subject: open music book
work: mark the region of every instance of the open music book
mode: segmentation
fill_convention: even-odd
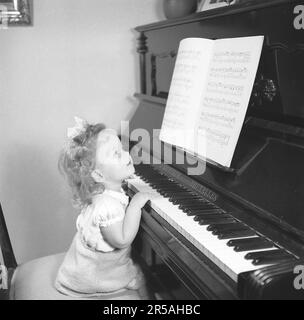
[[[168,98],[160,135],[160,140],[181,148],[203,159],[208,159],[225,167],[230,167],[234,152],[245,117],[261,54],[264,37],[260,36],[214,40],[199,38],[188,38],[181,41],[178,52]]]

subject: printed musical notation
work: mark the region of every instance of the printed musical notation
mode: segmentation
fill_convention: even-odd
[[[194,84],[193,80],[190,79],[185,77],[176,76],[172,78],[174,84],[172,86],[173,90],[180,91],[178,92],[184,91],[188,91],[194,88]]]
[[[171,129],[182,128],[183,126],[183,119],[185,115],[185,110],[182,108],[180,108],[179,104],[172,105],[173,108],[172,109],[168,111],[166,118],[164,118],[163,122],[163,126],[164,126]],[[175,112],[174,109],[173,109],[175,106]]]
[[[215,97],[210,97],[206,96],[203,100],[203,105],[202,103],[203,108],[211,109],[215,110],[216,109],[231,112],[229,113],[234,113],[238,112],[239,107],[240,109],[241,103],[238,101],[230,100],[224,97],[223,98]]]
[[[212,129],[214,128],[207,128],[201,125],[198,128],[198,134],[200,137],[200,139],[204,139],[205,140],[206,148],[208,149],[213,146],[215,145],[222,149],[228,145],[230,140],[230,135],[222,132],[223,131]]]
[[[202,78],[203,74],[207,80],[208,67],[210,59],[206,59],[206,57],[210,56],[213,45],[213,41],[205,39],[199,43],[200,45],[193,47],[193,43],[191,39],[187,39],[181,43],[178,53],[176,61],[167,103],[166,110],[163,122],[163,128],[167,128],[167,133],[170,128],[171,132],[172,132],[191,125],[196,120],[193,117],[195,110],[200,107],[198,102],[201,92],[201,86],[204,85]]]
[[[229,95],[236,96],[240,96],[242,95],[244,90],[244,86],[240,85],[230,84],[232,83],[218,82],[210,82],[208,83],[207,92],[210,92],[218,94]]]
[[[228,50],[224,51],[216,52],[213,57],[213,62],[218,63],[232,63],[236,64],[236,63],[240,64],[245,63],[249,63],[251,58],[251,52],[249,51],[237,51],[233,50],[229,51]]]
[[[203,122],[204,124],[205,122],[205,127],[207,127],[211,124],[220,127],[233,128],[234,124],[235,126],[236,119],[235,117],[231,117],[221,114],[217,114],[205,112],[202,112],[200,116],[201,126]]]
[[[207,130],[206,128],[207,136],[208,141],[212,141],[218,144],[222,147],[227,146],[229,142],[230,138],[230,135],[222,133],[223,132],[218,132],[209,128]]]
[[[192,63],[198,61],[200,61],[201,58],[203,53],[202,50],[198,49],[198,50],[190,48],[183,48],[178,51],[178,57],[180,61],[189,61]]]
[[[210,71],[209,76],[213,78],[235,79],[240,80],[246,79],[248,75],[249,70],[245,67],[214,67],[210,69]]]

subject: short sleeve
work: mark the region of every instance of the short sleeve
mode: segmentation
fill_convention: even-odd
[[[94,225],[101,227],[107,227],[123,220],[125,215],[125,211],[124,208],[120,202],[113,198],[109,197],[101,197],[96,203],[94,209],[94,216],[93,221]]]

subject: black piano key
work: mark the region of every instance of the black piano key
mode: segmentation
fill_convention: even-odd
[[[164,179],[169,180],[171,179],[166,176],[167,175],[160,174],[154,171],[153,173],[152,171],[147,173],[145,172],[139,172],[139,174],[141,174],[143,176],[148,177],[152,179]]]
[[[234,247],[234,251],[239,252],[243,252],[252,250],[265,249],[271,248],[275,246],[270,242],[266,241],[263,242],[258,243],[260,244],[241,244]]]
[[[184,195],[185,193],[184,191],[172,190],[174,191],[170,190],[165,190],[165,191],[169,196],[170,194],[170,198],[172,198],[179,195]]]
[[[271,248],[275,245],[269,241],[265,239],[260,237],[255,237],[257,238],[240,239],[232,240],[227,243],[228,246],[233,247],[236,252],[242,252],[252,250],[264,249]]]
[[[205,212],[209,211],[210,212],[214,212],[221,209],[215,208],[214,208],[206,206],[197,206],[185,207],[179,206],[179,210],[180,208],[181,210],[189,215],[194,215],[198,212]]]
[[[144,167],[140,166],[135,166],[135,170],[137,174],[147,174],[151,173],[151,171],[148,166]]]
[[[179,205],[178,204],[178,208],[183,211],[183,212],[188,213],[198,212],[206,210],[215,210],[211,207],[202,205],[194,205],[190,207],[191,206]]]
[[[255,252],[247,253],[249,254],[245,255],[245,259],[249,260],[253,260],[263,258],[282,258],[289,257],[290,255],[290,254],[283,250],[279,249],[275,250],[272,250]]]
[[[194,211],[195,209],[200,210],[202,210],[207,209],[205,210],[217,209],[217,208],[208,204],[202,203],[197,203],[193,201],[193,203],[192,204],[188,203],[188,204],[181,203],[179,206],[180,209],[186,212],[189,211]]]
[[[187,206],[179,205],[179,208],[186,213],[201,212],[205,211],[209,211],[222,210],[216,207],[207,206],[203,204],[201,205],[197,205]]]
[[[153,178],[166,178],[166,176],[164,175],[158,174],[157,172],[151,171],[143,170],[136,168],[136,174],[146,177]]]
[[[208,207],[212,207],[213,205],[201,199],[196,200],[190,199],[183,199],[181,200],[180,201],[180,205],[186,208],[192,206],[196,206],[198,205]]]
[[[218,231],[218,232],[226,230],[237,230],[244,229],[247,227],[242,224],[243,223],[236,222],[232,222],[234,223],[227,223],[213,225],[212,223],[207,229],[209,231]]]
[[[140,170],[142,171],[149,172],[154,171],[154,168],[149,164],[140,163],[140,164],[135,165],[136,170]]]
[[[151,173],[141,171],[137,170],[135,172],[138,176],[143,177],[141,178],[148,177],[146,178],[152,177]]]
[[[182,206],[179,206],[180,209],[187,213],[187,212],[196,213],[199,215],[199,213],[203,213],[208,211],[212,212],[218,210],[224,213],[225,212],[221,209],[215,206],[209,207],[211,206],[207,206],[201,205],[203,206],[187,208]]]
[[[233,239],[243,237],[248,237],[256,235],[255,231],[254,231],[250,229],[244,229],[246,230],[232,231],[222,231],[221,234],[217,235],[219,240]]]
[[[250,230],[247,228],[243,227],[239,226],[241,227],[228,227],[227,229],[223,230],[218,230],[216,229],[212,231],[212,234],[217,236],[227,234],[230,232],[232,233],[237,232],[241,232]]]
[[[246,244],[259,243],[260,241],[264,241],[264,238],[258,237],[254,237],[252,238],[248,238],[242,239],[244,238],[239,239],[235,239],[231,240],[227,243],[227,246],[232,247],[237,246],[235,245]]]
[[[174,201],[180,204],[184,201],[191,200],[200,200],[200,198],[194,194],[189,192],[187,192],[183,191],[185,192],[176,193],[172,195],[172,201]]]
[[[158,187],[154,189],[156,190],[156,191],[161,194],[169,194],[171,195],[175,192],[171,190],[167,188],[168,189],[164,188],[165,189],[161,188]]]
[[[167,191],[163,191],[162,194],[167,198],[168,198],[169,201],[176,205],[179,205],[173,202],[176,202],[173,200],[176,194],[176,193],[171,191],[165,190]]]
[[[288,261],[295,260],[295,258],[294,257],[290,255],[289,257],[285,256],[287,257],[265,257],[254,259],[252,262],[252,264],[256,266],[263,265],[271,264],[282,263]]]
[[[175,197],[173,194],[170,198],[172,203],[175,205],[179,206],[180,210],[181,208],[181,201],[179,199],[175,199]],[[197,198],[193,198],[193,201],[197,200],[195,199]],[[188,199],[191,199],[191,196],[189,196]],[[182,206],[185,208],[186,208],[186,206]]]
[[[178,193],[183,193],[186,191],[180,188],[167,186],[168,187],[164,187],[157,185],[156,184],[156,188],[153,188],[159,191],[164,191],[170,192],[173,194],[180,192]]]
[[[220,209],[206,209],[204,210],[198,210],[200,211],[194,210],[195,211],[187,210],[186,212],[187,216],[197,216],[209,214],[210,215],[220,214],[224,214],[224,212]]]
[[[164,178],[158,179],[153,179],[153,178],[149,181],[152,183],[159,184],[157,185],[164,186],[170,185],[174,186],[179,187],[181,186],[174,181]]]
[[[213,219],[227,219],[232,218],[232,216],[227,214],[220,213],[216,213],[212,214],[208,213],[204,214],[205,213],[202,213],[198,215],[195,215],[193,219],[198,222],[201,220],[205,219],[207,218],[212,220]]]
[[[181,206],[178,207],[186,213],[188,212],[191,213],[198,213],[198,215],[201,211],[203,213],[209,211],[211,212],[219,210],[219,211],[224,212],[223,210],[215,206],[209,207],[211,206],[206,206],[202,205],[197,207],[196,206],[192,207],[188,207],[188,208]]]
[[[158,191],[163,190],[161,191],[167,190],[165,191],[169,190],[173,190],[172,186],[168,186],[168,184],[165,188],[165,186],[162,186],[158,184],[151,183],[150,185],[152,188],[153,189]]]
[[[216,213],[219,209],[214,208],[198,207],[184,208],[179,206],[179,210],[180,209],[185,213],[190,216],[193,216],[198,214],[199,212],[204,213],[208,212],[212,213]]]
[[[182,202],[182,200],[187,200],[192,199],[194,201],[199,199],[197,198],[196,197],[191,195],[192,194],[189,194],[186,199],[180,199],[174,195],[171,196],[169,201],[171,202],[175,205],[180,205]]]
[[[206,217],[215,219],[218,218],[224,219],[225,218],[232,218],[232,216],[224,213],[220,211],[219,212],[209,211],[201,211],[203,212],[199,212],[194,215],[190,215],[186,214],[189,216],[193,216],[195,221],[199,221],[205,218]]]
[[[187,199],[187,196],[192,195],[190,196],[197,197],[196,195],[190,192],[188,192],[184,189],[180,187],[176,188],[172,188],[171,190],[167,190],[173,193],[172,194],[172,195],[176,195],[176,197],[178,197],[182,198]]]
[[[156,185],[153,189],[157,190],[159,193],[162,192],[167,192],[173,194],[176,192],[180,191],[176,189],[171,187],[172,188],[168,187],[161,187],[157,185],[157,187]]]
[[[157,173],[158,172],[152,171],[142,170],[138,170],[138,169],[137,167],[135,173],[146,177],[157,178],[169,178],[165,176],[165,175]]]
[[[152,187],[160,186],[164,185],[168,185],[168,182],[167,181],[159,180],[161,181],[149,179],[145,179],[146,182]]]
[[[190,198],[193,199],[198,199],[198,200],[202,198],[192,192],[184,190],[179,193],[174,195],[175,196],[171,199],[174,200],[181,200],[179,201],[185,200],[189,200]]]
[[[152,188],[154,188],[152,187],[161,189],[165,190],[163,189],[179,190],[183,191],[184,189],[180,187],[179,188],[176,184],[167,182],[162,183],[152,182],[150,184]]]
[[[184,192],[180,194],[176,194],[176,196],[174,196],[174,200],[175,200],[180,203],[180,204],[185,203],[194,199],[195,200],[201,203],[207,203],[207,202],[197,195],[191,192],[188,192],[184,191]]]
[[[164,179],[164,180],[162,179],[153,177],[141,176],[142,180],[143,180],[147,183],[152,185],[155,184],[159,183],[159,184],[163,183],[167,183],[168,181]]]
[[[173,201],[173,199],[177,196],[181,194],[184,194],[184,191],[183,193],[179,192],[165,191],[165,196],[169,198],[169,202],[171,200],[172,203]],[[189,197],[190,199],[190,196]]]
[[[219,223],[219,224],[227,222],[227,223],[235,221],[233,218],[218,218],[214,219],[210,218],[203,218],[205,219],[201,219],[199,222],[200,225],[210,225],[211,223],[214,224]]]
[[[192,194],[194,197],[194,194],[190,192],[187,192],[187,190],[181,187],[176,186],[174,187],[175,186],[171,187],[165,188],[171,190],[173,192],[174,192],[181,197],[183,197],[184,194],[185,198],[187,194]],[[163,189],[163,187],[157,185],[158,188]]]
[[[197,194],[193,194],[194,197],[197,197],[197,201],[198,203],[202,203],[208,205],[212,205],[212,204],[204,199],[198,195]],[[181,204],[185,204],[186,205],[191,204],[191,199],[180,199],[181,203]]]

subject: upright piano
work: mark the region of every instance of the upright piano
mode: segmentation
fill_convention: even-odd
[[[304,67],[304,30],[295,26],[296,10],[297,5],[304,5],[303,1],[271,0],[242,1],[231,6],[198,13],[185,17],[137,27],[140,80],[140,88],[135,96],[138,100],[138,107],[130,122],[131,141],[136,145],[136,154],[147,160],[136,166],[136,176],[128,182],[128,192],[131,197],[138,191],[147,191],[159,195],[144,207],[140,228],[134,247],[147,268],[151,281],[159,299],[303,299],[304,295]],[[152,131],[161,127],[178,47],[181,40],[190,37],[200,37],[213,39],[238,37],[264,35],[265,40],[261,59],[246,117],[235,152],[230,170],[225,170],[207,161],[205,172],[199,176],[186,174],[193,163],[180,164],[175,160],[182,151],[174,147],[172,164],[164,161],[163,153],[165,146],[156,155],[152,147],[157,137]],[[139,128],[145,129],[150,135],[140,137]]]

